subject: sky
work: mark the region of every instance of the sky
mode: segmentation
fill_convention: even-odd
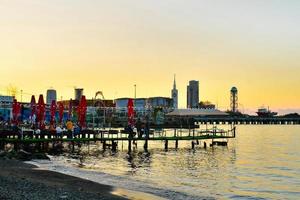
[[[73,87],[82,87],[86,96],[91,99],[97,91],[102,90],[106,99],[134,96],[134,84],[137,84],[137,97],[162,96],[170,97],[174,73],[176,75],[180,107],[186,107],[186,87],[189,80],[200,80],[200,100],[208,100],[218,105],[219,109],[228,109],[230,105],[230,88],[235,85],[239,91],[239,106],[241,111],[255,110],[261,106],[268,106],[273,110],[300,112],[300,66],[299,62],[300,54],[300,1],[296,0],[209,0],[101,0],[0,0],[0,93],[6,94],[6,88],[10,84],[23,91],[23,100],[30,100],[30,94],[45,94],[50,87],[57,89],[59,98],[68,99],[74,96]]]

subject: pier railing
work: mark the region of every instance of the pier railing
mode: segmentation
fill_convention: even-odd
[[[139,135],[137,132],[133,132],[132,135],[127,131],[120,129],[85,129],[78,133],[63,131],[58,134],[54,131],[50,131],[46,130],[42,131],[24,128],[16,130],[0,130],[0,141],[8,141],[31,142],[39,142],[43,141],[47,142],[54,141],[112,141],[137,140],[198,140],[207,139],[230,138],[234,138],[235,136],[236,128],[234,127],[228,130],[223,129],[219,129],[216,127],[209,129],[162,129],[156,130],[151,128],[148,133],[144,132]]]

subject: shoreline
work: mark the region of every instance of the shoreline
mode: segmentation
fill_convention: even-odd
[[[129,199],[138,200],[143,199],[147,200],[160,199],[164,198],[141,192],[132,191],[103,184],[57,172],[52,171],[39,168],[34,165],[25,163],[21,161],[12,159],[0,159],[0,199],[67,199],[103,199],[122,200]]]

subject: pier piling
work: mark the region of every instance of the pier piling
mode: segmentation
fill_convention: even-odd
[[[128,142],[128,152],[131,152],[131,139],[129,139]]]
[[[144,149],[147,153],[148,150],[148,140],[145,140]]]
[[[112,144],[112,151],[116,151],[117,149],[117,141],[116,143],[113,139]]]
[[[168,140],[165,140],[165,150],[168,150]]]
[[[103,141],[103,150],[106,150],[106,141]]]

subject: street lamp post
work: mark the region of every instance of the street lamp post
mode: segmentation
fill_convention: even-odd
[[[134,84],[134,97],[136,100],[136,84]]]

